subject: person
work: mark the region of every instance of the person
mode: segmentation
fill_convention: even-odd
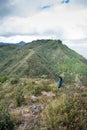
[[[58,83],[58,88],[62,87],[62,78],[63,77],[59,76]]]

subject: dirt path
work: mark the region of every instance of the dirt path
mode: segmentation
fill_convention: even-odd
[[[24,65],[27,61],[35,52],[32,50],[33,51],[29,52],[30,53],[26,55],[25,58],[24,58],[21,60],[10,69],[10,70],[14,70],[12,72],[16,71],[18,69]]]
[[[26,57],[25,55],[25,58],[18,63],[21,64],[17,67],[19,68],[31,57],[34,53],[33,49]]]

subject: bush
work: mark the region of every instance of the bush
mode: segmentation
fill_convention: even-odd
[[[25,101],[24,95],[22,89],[21,88],[17,91],[16,96],[16,106],[21,106]]]
[[[4,77],[0,77],[0,83],[3,83],[8,80],[8,76],[2,76]]]
[[[8,111],[6,107],[4,106],[5,107],[0,107],[0,130],[14,130],[16,123],[16,121]]]
[[[86,130],[87,128],[87,101],[74,97],[67,96],[67,98],[65,95],[64,97],[62,97],[59,99],[60,100],[56,99],[47,106],[44,111],[43,111],[41,116],[42,120],[40,123],[41,125],[41,129],[48,130],[59,130],[61,127],[61,129],[65,129],[66,127],[66,130]]]
[[[11,78],[10,81],[11,84],[17,84],[19,81],[19,79],[15,78]]]
[[[47,92],[51,91],[52,88],[50,87],[48,83],[43,82],[41,85],[38,85],[34,86],[33,91],[32,93],[37,96],[38,95],[40,95],[42,91],[46,91]]]

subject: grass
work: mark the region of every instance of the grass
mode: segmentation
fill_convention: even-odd
[[[38,78],[39,79],[34,79],[24,78],[18,79],[18,82],[14,83],[12,83],[10,82],[16,78],[12,78],[10,79],[5,81],[0,87],[0,104],[7,104],[9,112],[11,111],[10,115],[11,114],[15,117],[20,121],[21,119],[21,122],[19,123],[27,123],[27,120],[29,121],[30,119],[31,118],[27,117],[23,120],[22,119],[25,115],[30,116],[31,111],[29,108],[29,106],[42,104],[44,105],[44,109],[38,113],[37,113],[35,117],[38,116],[37,123],[38,130],[57,130],[61,128],[61,129],[65,130],[71,130],[75,129],[78,130],[83,129],[81,130],[86,130],[87,126],[86,123],[87,117],[86,113],[87,115],[87,86],[76,86],[73,84],[67,84],[63,85],[63,87],[58,89],[57,86],[57,82],[53,81],[55,80],[46,79],[42,79]],[[31,97],[32,95],[37,97],[37,99],[35,102],[31,100]],[[32,121],[30,123],[31,126],[35,126],[34,121],[34,119],[32,119]],[[27,130],[33,130],[34,128],[35,127],[30,127],[33,129],[29,129],[28,126],[30,124],[27,124],[26,129]],[[23,108],[24,111],[26,111],[26,113],[24,112],[22,113],[23,115],[20,115],[20,110],[21,112]],[[55,95],[56,96],[49,96],[47,95],[51,93]],[[42,92],[46,92],[45,96],[44,94],[43,96]],[[20,125],[15,125],[18,127],[22,124],[19,124]],[[29,110],[29,114],[27,111],[27,110]]]
[[[62,44],[62,41],[58,40],[37,40],[25,45],[26,46],[19,47],[21,46],[12,45],[1,47],[0,48],[0,76],[6,75],[22,77],[26,77],[39,78],[43,77],[46,78],[50,78],[57,79],[57,78],[60,74],[64,75],[64,79],[65,77],[68,82],[73,82],[75,79],[77,74],[78,75],[81,77],[82,82],[84,82],[86,78],[84,80],[84,77],[87,77],[86,73],[87,67],[87,60],[78,54],[74,51],[70,49],[66,46]],[[69,80],[67,80],[67,79],[71,79]]]

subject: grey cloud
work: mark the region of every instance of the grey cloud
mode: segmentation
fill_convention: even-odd
[[[41,10],[38,10],[38,8],[42,7],[43,5],[43,7],[47,5],[49,5],[55,3],[54,0],[43,0],[45,1],[37,0],[32,0],[34,1],[30,0],[0,0],[0,18],[3,18],[9,16],[20,16],[25,17],[31,15],[36,12]]]
[[[10,13],[9,2],[11,1],[7,0],[0,0],[0,18],[2,18]]]
[[[14,32],[10,31],[12,32],[4,32],[2,33],[1,31],[0,36],[3,37],[10,37],[19,35],[24,36],[36,36],[40,35],[39,32],[32,32],[28,33],[20,32],[16,31],[18,32]]]
[[[9,17],[12,16],[21,16],[25,17],[29,15],[33,15],[31,14],[34,13],[38,10],[39,7],[43,7],[46,5],[54,4],[52,3],[56,0],[43,0],[45,1],[41,0],[0,0],[0,18],[1,18],[5,18],[2,20],[0,19],[0,24],[2,28],[2,26],[4,27],[1,29],[0,29],[2,37],[3,36],[8,36],[6,37],[10,36],[17,35],[20,33],[21,35],[25,35],[23,34],[21,33],[23,32],[11,33],[15,31],[13,29],[10,33],[8,30],[8,28],[5,28],[5,26],[3,26],[4,21],[5,22],[6,22],[6,18],[4,17],[9,16]],[[80,4],[86,6],[87,4],[87,0],[70,0],[71,4],[72,2],[77,5],[78,4]],[[51,29],[52,34],[56,33],[54,34],[60,36],[62,36],[60,35],[64,32],[62,31],[61,33],[61,29],[57,32],[53,32]],[[50,35],[50,31],[44,33],[47,35]],[[6,26],[8,27],[9,25]],[[60,1],[62,0],[58,0]],[[24,34],[26,35],[28,34]]]
[[[10,1],[8,0],[0,0],[0,6],[2,6],[8,3]]]
[[[75,2],[80,4],[87,5],[87,0],[75,0]]]
[[[71,0],[71,4],[72,3],[82,6],[87,7],[87,0]]]
[[[0,18],[3,18],[9,16],[19,16],[20,14],[24,14],[25,12],[25,10],[28,11],[26,10],[28,6],[29,1],[28,3],[27,0],[25,0],[25,3],[24,0],[17,0],[19,1],[13,0],[14,1],[8,0],[0,0]]]
[[[69,3],[77,5],[75,6],[80,6],[87,7],[87,0],[60,0],[62,4],[63,3]]]
[[[31,16],[37,12],[41,10],[39,10],[40,8],[41,7],[45,7],[43,6],[49,5],[49,6],[53,4],[54,2],[54,0],[43,0],[45,1],[37,0],[32,1],[30,0],[18,0],[14,5],[15,10],[14,8],[13,13],[15,15],[24,16],[22,17]]]
[[[51,0],[43,0],[45,1],[39,0],[32,0],[34,1],[30,0],[0,0],[0,19],[3,18],[7,17],[7,16],[11,17],[9,16],[17,16],[24,17],[31,16],[35,13],[39,11],[40,7],[46,7],[46,5],[50,5],[48,6],[52,5],[57,4],[57,1]],[[70,1],[71,5],[72,3],[74,4],[78,6],[78,5],[86,7],[84,6],[87,6],[87,0],[70,0],[65,0],[66,2],[69,1],[68,2]],[[57,0],[60,1],[61,3],[61,0]]]

